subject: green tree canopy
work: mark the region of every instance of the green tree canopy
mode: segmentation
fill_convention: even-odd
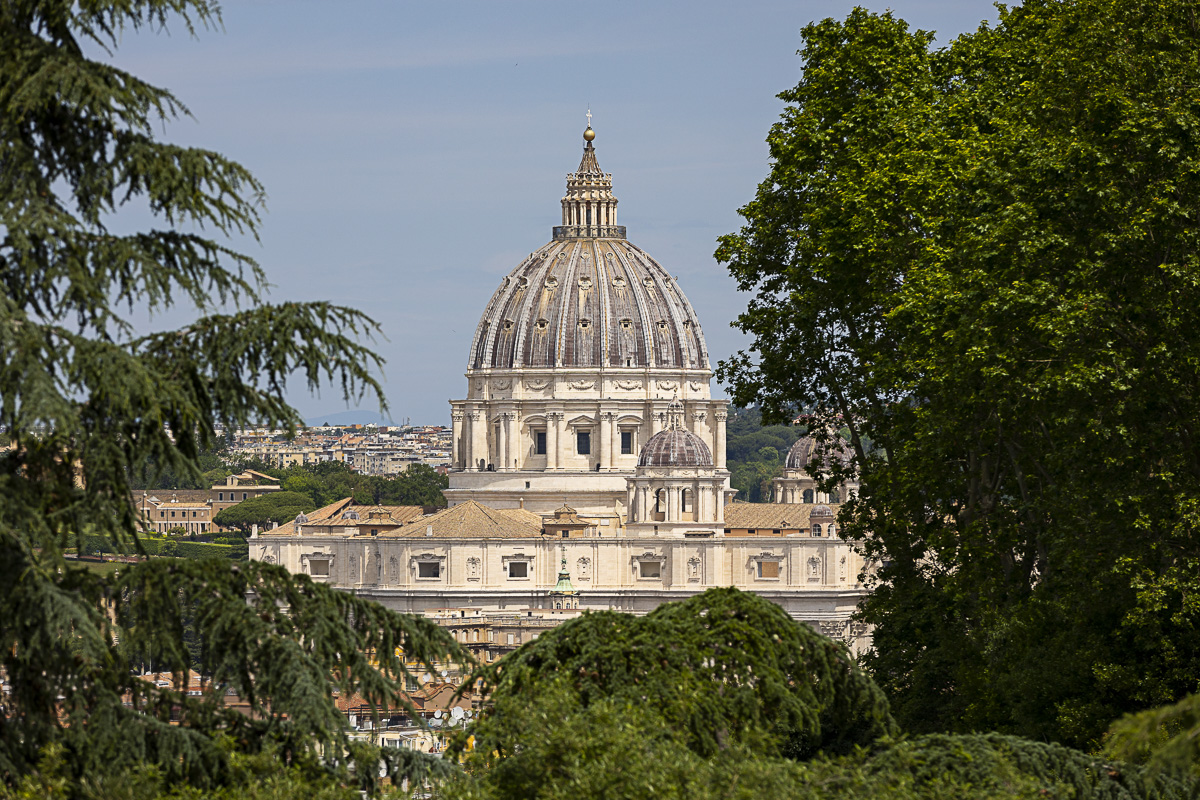
[[[310,496],[305,493],[286,491],[268,493],[242,501],[221,511],[213,518],[213,522],[221,527],[234,528],[244,531],[250,531],[255,524],[261,529],[266,528],[271,521],[280,524],[290,521],[300,514],[312,511],[317,507]]]
[[[650,708],[670,726],[682,731],[690,749],[707,756],[733,742],[746,742],[764,751],[793,755],[844,751],[896,730],[881,691],[857,667],[844,647],[791,619],[780,607],[758,596],[731,589],[711,589],[689,600],[665,604],[642,618],[616,612],[595,612],[564,623],[497,663],[483,668],[477,675],[498,705],[510,699],[529,703],[548,690],[560,690],[569,708],[583,708],[608,697]],[[478,750],[509,754],[517,744],[521,721],[495,712],[477,727]]]
[[[1171,702],[1196,687],[1200,624],[1194,599],[1200,586],[1200,445],[1193,432],[1200,413],[1200,139],[1200,35],[1193,4],[1155,0],[1033,0],[1000,12],[1000,21],[931,51],[932,35],[864,10],[804,28],[803,79],[781,96],[788,105],[769,137],[773,168],[748,206],[742,231],[722,238],[718,256],[752,298],[739,323],[754,345],[718,370],[740,404],[756,400],[778,420],[799,406],[811,412],[818,437],[846,425],[864,491],[843,510],[842,527],[883,564],[862,613],[876,627],[869,667],[892,699],[897,718],[913,731],[996,729],[1091,746],[1114,718],[1127,711]]]
[[[494,689],[488,714],[461,735],[460,745],[472,735],[474,747],[465,753],[467,771],[438,786],[435,796],[449,800],[607,800],[741,798],[943,799],[1064,797],[1121,800],[1191,798],[1197,786],[1194,776],[1164,774],[1048,743],[995,734],[895,737],[879,692],[865,675],[855,672],[843,649],[795,622],[765,600],[733,590],[712,590],[688,601],[667,604],[645,618],[607,613],[589,614],[543,635],[481,673]]]
[[[395,475],[368,475],[354,471],[351,467],[341,462],[330,461],[315,464],[291,466],[284,470],[271,470],[270,474],[280,477],[282,488],[288,491],[307,494],[319,508],[347,497],[354,497],[356,502],[363,504],[442,506],[447,504],[441,490],[448,488],[448,478],[426,464],[411,464],[402,472]]]
[[[395,653],[424,664],[465,654],[433,623],[402,616],[267,564],[153,560],[124,567],[118,577],[81,570],[63,552],[90,531],[127,550],[138,550],[138,515],[131,499],[131,477],[169,472],[194,480],[201,474],[201,452],[217,447],[213,429],[264,423],[294,432],[301,418],[281,397],[290,376],[298,373],[311,387],[330,380],[354,400],[379,391],[372,371],[380,362],[360,340],[378,331],[375,322],[353,310],[322,302],[269,305],[262,296],[264,277],[252,259],[229,248],[225,237],[255,233],[263,190],[245,168],[211,151],[158,141],[154,132],[187,110],[168,92],[85,52],[111,53],[126,35],[180,21],[190,30],[219,24],[216,5],[206,0],[129,0],[117,3],[43,0],[0,4],[0,335],[0,423],[14,446],[0,454],[0,667],[6,683],[0,722],[0,781],[14,782],[60,746],[71,781],[149,769],[167,785],[208,787],[231,780],[231,754],[273,748],[289,763],[322,757],[332,780],[375,781],[379,757],[350,747],[331,690],[356,691],[375,704],[402,704],[406,667]],[[182,629],[189,616],[201,649],[206,689],[199,697],[130,674],[145,652],[160,653],[159,665],[183,681],[191,660]],[[138,333],[125,319],[132,307],[196,318],[183,329]],[[111,217],[129,203],[146,207],[162,226],[124,234]],[[221,703],[228,689],[245,698],[251,714],[234,713]]]

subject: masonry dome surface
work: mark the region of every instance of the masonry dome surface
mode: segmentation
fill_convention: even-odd
[[[709,370],[709,357],[697,315],[673,276],[648,254],[625,238],[625,227],[616,224],[617,201],[612,192],[612,176],[599,168],[592,142],[587,140],[578,170],[567,175],[567,192],[562,201],[562,225],[553,227],[553,239],[529,255],[502,280],[481,317],[473,340],[469,369],[557,368],[660,368]]]

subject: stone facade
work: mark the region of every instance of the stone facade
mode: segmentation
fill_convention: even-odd
[[[795,617],[862,650],[870,638],[849,620],[864,592],[859,580],[865,565],[850,545],[831,535],[834,510],[822,504],[731,504],[726,463],[726,401],[711,399],[709,358],[698,319],[674,279],[650,257],[627,241],[617,221],[610,174],[599,171],[589,127],[581,167],[569,176],[562,221],[551,242],[533,253],[503,280],[482,316],[470,350],[466,399],[451,401],[454,449],[447,510],[422,516],[419,509],[355,509],[348,499],[251,539],[251,554],[402,611],[444,618],[490,658],[538,631],[583,610],[611,609],[639,614],[715,587],[733,586],[769,598]],[[395,525],[367,524],[388,516]]]
[[[626,478],[634,472],[641,447],[667,425],[667,407],[676,400],[683,404],[686,429],[703,439],[716,455],[718,469],[724,469],[726,401],[710,398],[711,365],[699,319],[674,278],[649,255],[625,239],[625,228],[617,226],[611,174],[600,171],[590,139],[577,171],[568,175],[568,191],[563,200],[563,225],[555,228],[552,241],[531,254],[503,279],[482,315],[473,340],[467,373],[467,398],[451,402],[454,449],[448,501],[453,504],[472,499],[493,507],[525,508],[544,514],[564,503],[615,530],[627,512]]]

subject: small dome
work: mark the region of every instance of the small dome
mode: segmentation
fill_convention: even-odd
[[[353,508],[347,508],[341,515],[341,519],[352,520],[359,520],[360,518],[358,511]]]
[[[830,518],[834,517],[834,513],[828,505],[820,504],[814,507],[810,513],[810,519],[823,518]]]
[[[307,524],[309,521],[308,517],[304,513],[300,513],[294,520],[294,524],[299,525]]]
[[[639,457],[638,466],[713,466],[713,459],[708,446],[701,438],[686,430],[674,428],[661,431],[650,438],[642,449]]]
[[[806,435],[799,438],[790,449],[786,458],[785,468],[791,470],[802,470],[807,468],[817,447],[817,442],[813,437]],[[826,446],[824,456],[824,465],[829,466],[831,455],[846,465],[850,462],[852,455],[844,440],[838,437]]]

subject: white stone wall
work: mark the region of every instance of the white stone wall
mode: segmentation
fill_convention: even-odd
[[[563,552],[583,609],[613,609],[644,614],[664,602],[681,599],[715,586],[732,586],[763,595],[782,606],[796,619],[833,628],[847,623],[864,592],[858,578],[864,562],[848,543],[824,538],[794,537],[616,537],[509,539],[303,536],[275,537],[265,533],[251,542],[251,558],[283,564],[291,571],[307,573],[312,558],[332,559],[329,578],[313,578],[367,596],[399,611],[423,613],[439,608],[475,607],[492,610],[544,608],[548,591],[556,584]],[[418,578],[417,564],[424,560],[442,565],[437,579]],[[779,578],[759,578],[757,564],[765,559],[779,564]],[[659,563],[662,576],[656,579],[638,577],[641,560]],[[505,564],[518,560],[529,562],[528,578],[509,577]]]

